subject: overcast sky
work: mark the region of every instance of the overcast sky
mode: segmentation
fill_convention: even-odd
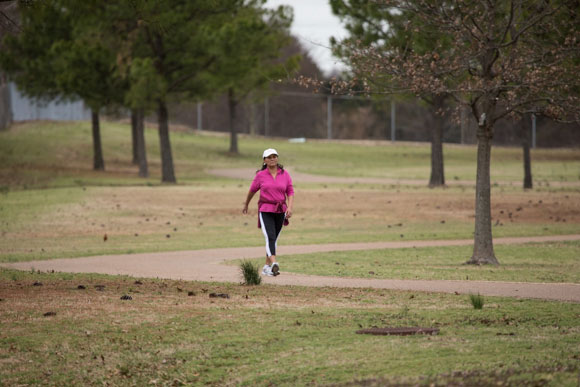
[[[340,23],[339,19],[333,15],[328,0],[267,0],[266,6],[274,8],[280,5],[290,5],[294,10],[294,18],[291,30],[292,34],[297,37],[303,46],[320,68],[327,75],[334,70],[341,70],[346,67],[336,58],[331,55],[329,39],[333,36],[340,40],[346,37],[347,33]]]

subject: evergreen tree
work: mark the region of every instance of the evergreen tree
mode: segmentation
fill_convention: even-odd
[[[148,177],[148,167],[147,163],[144,130],[144,115],[155,110],[156,101],[165,93],[164,81],[159,76],[156,71],[150,58],[137,58],[132,61],[128,71],[128,79],[130,86],[125,98],[125,104],[131,108],[132,120],[132,125],[134,140],[134,158],[139,167],[139,177]]]
[[[156,96],[155,102],[159,129],[162,169],[162,182],[176,183],[169,133],[169,121],[168,102],[170,98],[196,100],[202,100],[217,94],[222,90],[216,82],[212,70],[223,52],[220,48],[223,43],[221,33],[222,27],[232,21],[241,2],[237,0],[216,0],[212,1],[198,0],[134,0],[127,17],[135,24],[135,29],[130,32],[137,37],[131,42],[130,55],[130,62],[138,58],[150,60],[148,67],[154,70],[154,76],[146,71],[143,76],[156,79],[160,86],[155,90]]]
[[[4,49],[0,56],[0,65],[11,77],[26,95],[42,99],[82,99],[92,112],[93,155],[93,168],[97,170],[105,170],[101,141],[99,113],[102,108],[121,101],[119,90],[123,88],[123,81],[116,76],[115,63],[115,53],[102,44],[95,35],[95,31],[88,28],[91,24],[87,22],[86,3],[83,4],[68,0],[54,0],[50,2],[23,2],[20,6],[22,25],[20,33],[15,36],[9,36],[4,39]]]
[[[257,98],[266,91],[272,82],[278,82],[287,77],[298,68],[299,55],[292,56],[282,63],[279,59],[283,48],[291,43],[289,32],[292,16],[289,8],[283,7],[273,10],[263,8],[264,0],[252,0],[243,2],[236,11],[232,22],[222,26],[219,32],[222,37],[221,53],[214,67],[215,83],[226,89],[228,99],[230,130],[230,146],[229,153],[238,154],[237,129],[235,125],[236,112],[238,105],[252,93],[253,98]]]

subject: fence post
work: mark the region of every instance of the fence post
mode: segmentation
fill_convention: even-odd
[[[532,148],[535,149],[536,147],[536,115],[534,114],[533,113],[531,118],[532,120]]]
[[[332,139],[332,97],[329,95],[327,98],[327,137],[328,139]]]
[[[199,102],[197,104],[197,128],[198,130],[202,130],[202,104],[203,103]]]
[[[395,101],[393,100],[391,100],[391,141],[394,142],[396,141],[396,118],[395,116],[396,112]]]

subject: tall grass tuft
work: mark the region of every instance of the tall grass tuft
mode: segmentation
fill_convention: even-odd
[[[258,285],[261,283],[261,279],[259,271],[259,267],[255,265],[250,261],[245,260],[240,264],[240,268],[244,279],[244,285]]]
[[[484,305],[484,297],[479,294],[475,295],[474,294],[470,294],[470,301],[474,309],[482,309]]]

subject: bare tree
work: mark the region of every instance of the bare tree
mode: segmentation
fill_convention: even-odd
[[[395,50],[406,54],[430,52],[437,45],[441,45],[445,37],[443,34],[435,35],[431,31],[413,30],[406,28],[409,21],[415,15],[404,12],[395,13],[373,0],[329,0],[333,13],[339,17],[349,32],[350,36],[341,42],[331,37],[334,54],[349,62],[352,55],[350,48],[352,43],[358,41],[373,48],[384,55],[388,55]],[[445,186],[443,148],[443,130],[445,123],[443,113],[450,101],[450,96],[446,94],[436,94],[431,95],[425,94],[421,95],[421,100],[428,106],[429,114],[424,123],[431,133],[431,172],[429,182],[429,187]],[[453,43],[447,40],[445,44],[449,46]],[[380,81],[375,77],[374,82]]]
[[[521,117],[520,124],[523,154],[524,168],[524,172],[523,189],[533,189],[533,184],[531,168],[530,141],[530,131],[529,124],[531,121],[532,114],[528,113]]]
[[[419,96],[437,94],[449,94],[458,102],[458,106],[466,106],[477,121],[477,164],[474,248],[469,264],[499,264],[493,249],[490,200],[490,171],[491,143],[496,122],[505,117],[535,112],[560,120],[580,120],[580,57],[579,6],[577,1],[517,0],[378,0],[375,2],[395,12],[404,12],[412,15],[405,28],[447,37],[428,52],[419,54],[400,48],[387,53],[359,44],[349,48],[352,52],[351,61],[357,76],[356,81],[365,83],[367,93],[413,93]],[[332,87],[337,92],[351,89],[352,83],[337,83]]]

